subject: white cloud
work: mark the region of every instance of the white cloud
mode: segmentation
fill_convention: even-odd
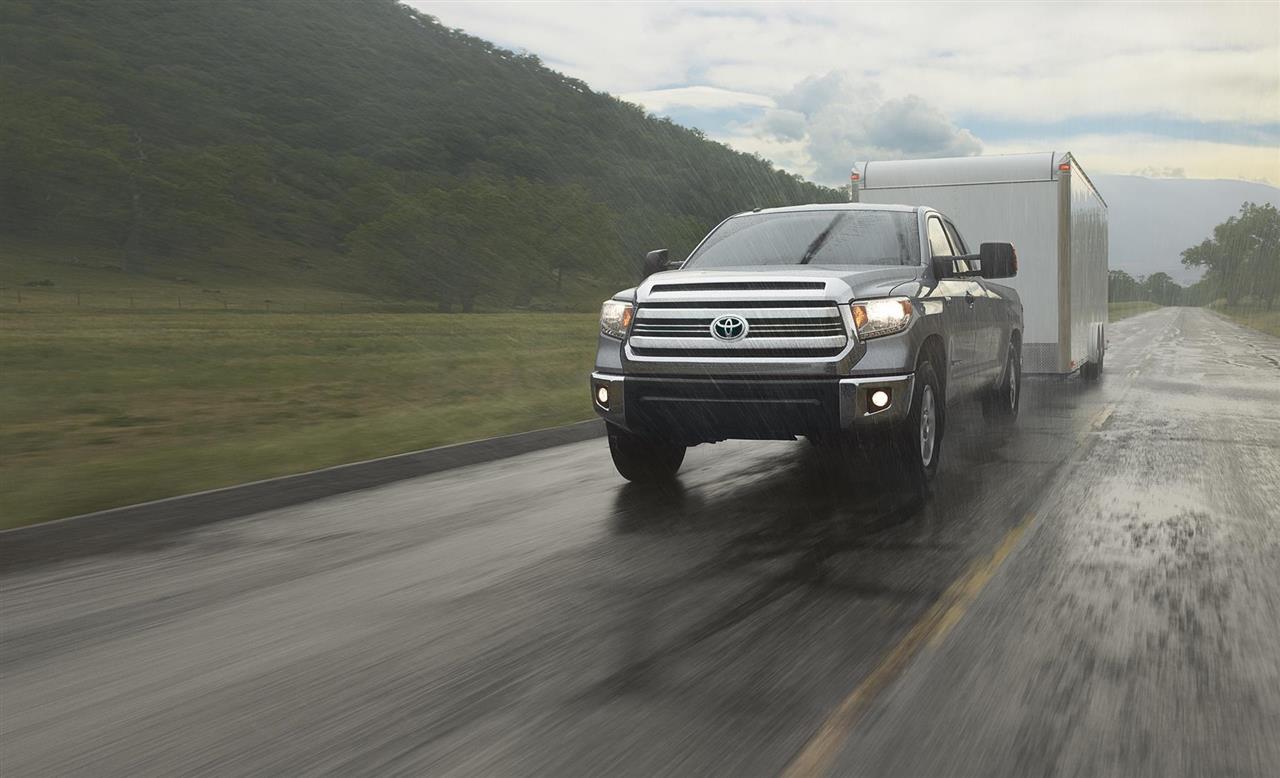
[[[641,91],[618,95],[621,99],[636,103],[653,112],[664,112],[676,108],[725,108],[742,106],[769,107],[774,106],[774,101],[766,96],[705,86],[691,86],[676,88]]]
[[[766,136],[785,141],[794,141],[802,139],[807,133],[808,117],[802,112],[786,109],[771,109],[765,113],[758,123],[759,131]]]
[[[1187,177],[1185,169],[1181,167],[1169,167],[1159,168],[1151,166],[1131,170],[1131,175],[1149,178],[1170,178],[1183,179]]]
[[[874,82],[841,72],[832,72],[803,80],[775,99],[779,108],[766,111],[761,118],[737,129],[738,136],[729,142],[741,148],[743,133],[781,142],[804,140],[805,159],[804,172],[819,182],[836,185],[844,183],[853,162],[874,159],[921,157],[961,156],[979,153],[983,144],[968,131],[958,127],[938,109],[917,95],[885,98]],[[761,150],[767,157],[782,165],[779,158]]]
[[[758,94],[778,94],[805,78],[835,69],[872,74],[886,95],[915,93],[952,115],[972,113],[1016,118],[1126,112],[1233,121],[1275,121],[1280,111],[1280,4],[1270,3],[1098,4],[870,3],[803,6],[776,2],[745,5],[690,3],[604,4],[566,3],[471,3],[410,0],[411,4],[453,25],[507,46],[527,49],[600,89],[621,94],[692,84]]]
[[[699,128],[741,149],[760,153],[789,169],[833,180],[837,167],[848,167],[847,155],[882,156],[898,153],[971,153],[981,141],[964,129],[968,121],[1045,124],[1127,117],[1130,125],[1117,133],[1089,135],[1094,155],[1119,173],[1145,167],[1184,167],[1188,174],[1280,179],[1273,150],[1160,136],[1159,122],[1208,123],[1205,130],[1280,123],[1280,3],[1183,3],[1174,7],[1156,4],[964,3],[749,4],[697,3],[594,4],[576,3],[473,3],[408,0],[442,21],[505,46],[537,53],[549,66],[662,113],[675,109],[758,109],[759,117],[749,125],[726,125],[723,112]],[[1063,137],[1032,139],[1042,148],[1063,148]],[[989,151],[1018,144],[981,139]]]
[[[968,130],[957,127],[938,109],[915,95],[909,95],[904,98],[897,98],[886,101],[867,119],[867,139],[877,148],[888,149],[904,157],[964,156],[980,153],[982,145]]]
[[[816,167],[809,153],[808,145],[805,140],[788,140],[750,132],[733,131],[711,136],[715,140],[726,144],[740,151],[751,154],[757,154],[781,168],[814,180]]]
[[[1092,134],[1050,139],[1044,138],[988,144],[987,153],[1012,153],[1049,150],[1072,151],[1090,173],[1134,174],[1151,176],[1150,172],[1163,172],[1159,177],[1174,177],[1168,173],[1181,171],[1185,178],[1211,179],[1216,178],[1245,180],[1273,184],[1280,182],[1280,148],[1243,145],[1194,140],[1173,139],[1147,134]]]

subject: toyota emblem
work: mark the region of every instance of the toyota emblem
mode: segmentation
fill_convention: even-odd
[[[723,315],[713,320],[710,327],[711,335],[720,341],[737,341],[746,336],[749,328],[746,319],[737,315]]]

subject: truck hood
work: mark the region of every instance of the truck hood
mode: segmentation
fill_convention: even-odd
[[[756,284],[778,285],[780,292],[788,282],[822,282],[824,287],[814,287],[801,297],[816,297],[843,302],[862,298],[887,296],[891,294],[914,294],[919,288],[919,281],[923,268],[919,266],[884,266],[778,265],[774,266],[726,267],[710,270],[680,270],[657,273],[644,280],[636,290],[636,301],[642,304],[653,299],[655,286],[659,288],[659,294],[677,291],[676,287],[696,285],[691,291],[705,291],[711,296],[730,294],[739,299],[751,299],[751,289],[763,289]],[[750,285],[736,293],[733,286]],[[777,296],[778,292],[773,290],[768,296]]]

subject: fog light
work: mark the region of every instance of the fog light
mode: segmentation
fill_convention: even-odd
[[[599,385],[596,391],[596,399],[599,405],[607,409],[609,402],[609,392],[608,387],[604,385]]]
[[[890,395],[888,391],[882,389],[871,392],[870,399],[870,403],[873,408],[877,410],[882,410],[890,405]]]

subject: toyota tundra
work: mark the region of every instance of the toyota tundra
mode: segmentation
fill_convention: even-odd
[[[994,280],[1017,274],[1017,255],[1010,243],[983,243],[975,254],[950,219],[932,208],[865,204],[823,204],[750,211],[729,217],[708,234],[683,263],[669,263],[665,249],[648,253],[640,286],[620,292],[602,305],[596,362],[590,381],[593,406],[606,423],[612,459],[622,477],[635,481],[670,479],[680,469],[688,446],[731,439],[792,440],[802,435],[819,445],[873,453],[923,493],[938,470],[949,407],[964,399],[978,399],[988,422],[1010,424],[1017,416],[1021,385],[1022,305],[1015,290]]]

